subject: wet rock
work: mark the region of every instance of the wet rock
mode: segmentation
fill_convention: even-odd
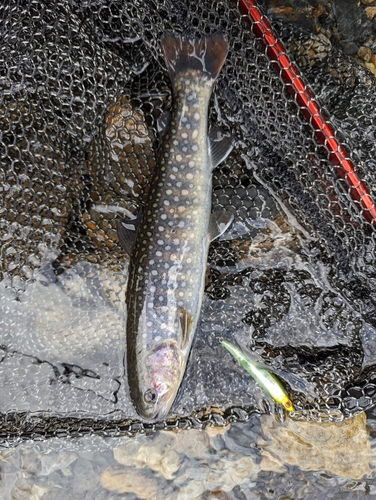
[[[58,470],[65,471],[65,475],[67,473],[67,469],[72,463],[76,461],[78,457],[76,453],[69,452],[65,450],[61,450],[58,454],[53,453],[51,454],[44,454],[40,457],[41,465],[41,469],[40,474],[46,476]]]
[[[116,466],[103,472],[100,478],[100,480],[102,487],[110,491],[114,491],[120,494],[123,493],[135,493],[140,499],[147,500],[153,499],[158,500],[164,498],[163,493],[158,493],[158,482],[155,478],[146,476],[148,475],[136,469],[126,469],[121,466]]]
[[[370,444],[366,428],[366,415],[362,413],[352,419],[337,423],[298,422],[288,419],[283,426],[271,416],[263,416],[261,420],[262,428],[265,436],[271,436],[271,440],[260,440],[259,444],[263,447],[263,458],[260,465],[261,469],[266,470],[278,471],[278,464],[281,468],[285,463],[298,466],[302,470],[325,470],[338,475],[358,479],[371,473],[369,465],[371,454]]]
[[[202,500],[230,500],[230,497],[225,492],[221,491],[207,491],[209,492],[205,492],[202,498]]]
[[[200,465],[192,463],[196,467],[189,467],[177,478],[176,482],[182,485],[177,496],[178,500],[186,500],[194,498],[205,491],[210,490],[219,490],[229,492],[237,485],[241,484],[245,481],[256,477],[259,470],[259,468],[250,457],[245,456],[235,455],[233,460],[223,459],[212,461],[208,464],[207,459]]]
[[[203,458],[208,455],[208,451],[210,447],[210,439],[208,433],[205,431],[190,429],[192,430],[184,431],[180,432],[177,436],[175,448],[178,453],[182,453],[191,458]]]
[[[343,47],[347,54],[355,53],[357,52],[349,52],[351,47],[350,42],[361,42],[368,38],[372,33],[372,27],[371,23],[363,9],[359,5],[357,0],[348,0],[344,2],[341,0],[335,0],[333,3],[333,12],[337,23],[337,27],[340,37],[344,43]]]
[[[173,479],[180,466],[181,462],[178,451],[175,451],[176,441],[176,436],[172,433],[161,431],[152,442],[147,438],[137,442],[127,444],[114,450],[114,458],[120,463],[124,465],[133,465],[139,468],[143,468],[147,467],[159,473],[164,477],[169,480]]]

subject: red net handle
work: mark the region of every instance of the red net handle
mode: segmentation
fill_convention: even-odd
[[[335,132],[332,126],[326,119],[313,95],[304,82],[297,67],[292,63],[283,45],[274,33],[268,20],[259,10],[254,0],[237,0],[238,7],[241,13],[245,15],[255,35],[265,50],[268,57],[286,85],[287,89],[298,105],[302,114],[311,125],[317,139],[328,151],[330,161],[335,167],[338,174],[348,186],[351,197],[355,200],[366,220],[372,224],[376,224],[376,207],[367,187],[358,174],[352,161],[348,156],[344,147],[338,141],[335,136]]]

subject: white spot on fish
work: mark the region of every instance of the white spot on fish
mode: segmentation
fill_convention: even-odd
[[[187,262],[188,264],[192,262],[192,259],[191,258],[187,258]]]
[[[195,120],[199,120],[200,118],[200,116],[198,112],[195,112],[193,116],[193,117]]]
[[[165,200],[164,203],[164,205],[169,206],[170,204],[171,203],[167,200]]]
[[[164,220],[168,217],[167,216],[166,214],[162,214],[161,217],[162,220]]]
[[[153,304],[154,303],[150,302],[147,304],[148,308],[151,308],[149,309],[153,308]]]
[[[161,255],[162,257],[162,252],[158,251],[156,251],[156,255],[160,257]],[[160,240],[158,241],[162,241],[161,245],[162,243],[163,245],[163,241],[161,240]]]
[[[184,190],[181,191],[181,193],[183,196],[187,196],[189,193],[189,191],[184,189]]]
[[[161,340],[161,336],[156,336],[154,340],[157,342],[159,342]]]
[[[155,270],[152,270],[151,273],[154,277],[155,276],[159,273]]]
[[[164,227],[162,226],[158,226],[158,230],[162,232],[163,230],[164,232]]]
[[[188,173],[187,175],[186,173],[186,178],[189,180],[193,179],[193,177],[194,177],[192,173]]]
[[[184,221],[180,221],[178,225],[178,227],[182,227],[181,228],[185,227],[185,225]]]
[[[167,327],[166,323],[163,323],[160,325],[161,329],[166,329]]]
[[[177,210],[179,210],[177,211],[181,213],[183,212],[187,209],[186,208],[182,206],[178,206]]]
[[[182,161],[182,156],[180,155],[176,155],[176,159],[178,162]]]
[[[172,174],[171,173],[169,177],[171,178],[169,179],[174,179],[172,180],[176,179],[176,176]]]
[[[172,193],[172,190],[168,189],[167,191],[166,189],[166,194],[169,195],[173,194]]]
[[[194,151],[198,151],[198,147],[195,143],[193,146],[192,144],[192,150]]]
[[[152,287],[151,285],[149,289],[150,291],[150,292],[154,293],[156,290],[156,288],[153,284]]]
[[[198,129],[195,129],[192,134],[192,139],[196,139],[198,135]]]
[[[188,134],[185,132],[184,131],[181,135],[183,139],[187,139],[188,138]]]
[[[148,327],[151,327],[152,326],[152,322],[150,321],[148,321],[147,324]],[[146,335],[145,333],[144,335]]]
[[[179,141],[178,140],[174,140],[173,143],[176,147],[179,143]]]

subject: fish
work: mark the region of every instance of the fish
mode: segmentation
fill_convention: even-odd
[[[287,392],[280,379],[263,365],[258,359],[231,342],[226,340],[222,340],[221,343],[239,363],[255,380],[258,384],[276,403],[281,405],[286,410],[289,412],[294,412],[294,407]]]
[[[199,318],[204,291],[205,273],[210,242],[221,235],[233,221],[233,215],[229,212],[211,211],[212,171],[233,150],[232,138],[225,135],[216,127],[208,131],[209,101],[218,75],[225,61],[229,45],[222,32],[196,39],[171,33],[164,33],[161,38],[161,46],[172,85],[173,101],[171,112],[160,120],[161,141],[150,189],[143,206],[133,219],[117,219],[118,241],[130,257],[126,302],[127,314],[126,327],[127,373],[130,396],[139,417],[149,421],[162,420],[167,416],[175,400],[183,378]]]

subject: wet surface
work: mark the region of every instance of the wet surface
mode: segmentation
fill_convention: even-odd
[[[375,496],[375,449],[376,357],[375,234],[364,220],[272,68],[235,6],[173,2],[158,10],[147,4],[115,2],[62,2],[52,10],[39,1],[5,10],[4,69],[1,74],[0,263],[0,438],[2,447],[0,491],[3,498],[79,498],[182,499],[366,498]],[[125,295],[129,259],[117,243],[116,218],[137,213],[150,183],[150,176],[156,164],[159,139],[158,120],[171,105],[170,83],[160,57],[159,38],[163,30],[198,32],[222,30],[229,37],[230,53],[214,94],[209,122],[232,134],[236,146],[227,161],[213,172],[213,209],[230,210],[236,218],[227,232],[210,246],[201,319],[183,383],[169,419],[155,426],[140,422],[129,399],[125,363]],[[376,30],[375,2],[271,2],[263,2],[288,50],[326,110],[374,198]],[[271,401],[220,345],[223,337],[247,346],[283,379],[297,411],[286,422],[276,419]]]

